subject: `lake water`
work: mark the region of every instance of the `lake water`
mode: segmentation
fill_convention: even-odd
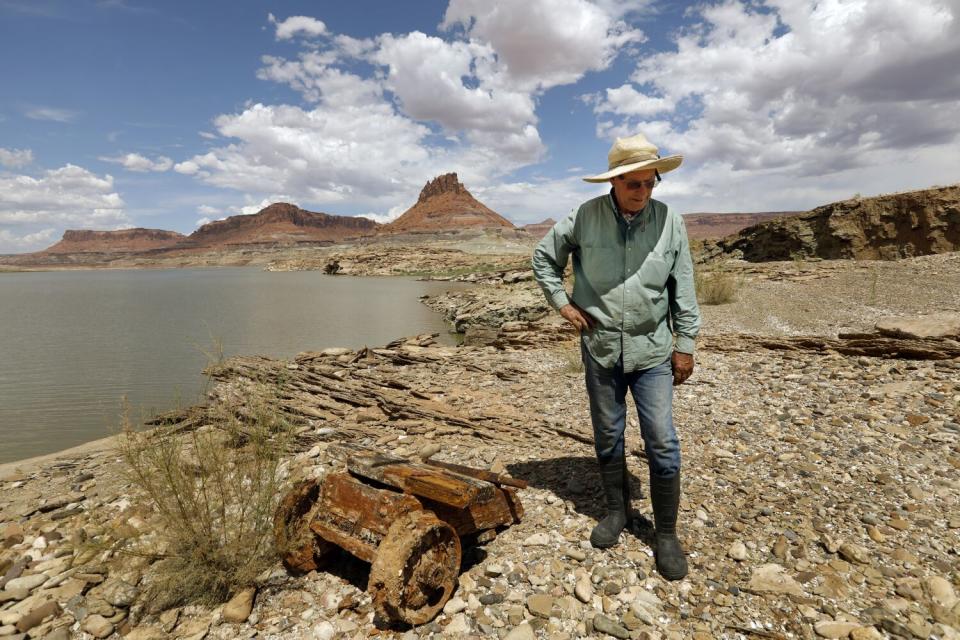
[[[398,337],[440,331],[442,341],[454,342],[443,319],[418,301],[418,296],[461,288],[467,285],[396,278],[329,277],[317,272],[266,272],[256,268],[199,269],[0,273],[0,463],[52,452],[116,433],[124,396],[128,399],[133,417],[199,401],[205,380],[201,373],[219,341],[226,356],[241,354],[288,358],[300,352],[331,347],[380,346]]]

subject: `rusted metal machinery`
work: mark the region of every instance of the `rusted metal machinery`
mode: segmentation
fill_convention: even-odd
[[[461,563],[462,544],[482,544],[495,538],[497,528],[519,522],[524,512],[516,491],[527,483],[488,471],[443,462],[413,462],[353,444],[334,444],[328,451],[345,459],[348,473],[330,473],[320,481],[311,480],[300,483],[283,499],[275,518],[275,534],[287,568],[298,573],[318,569],[335,545],[372,564],[368,584],[376,613],[383,619],[417,625],[431,621],[447,602],[455,587]]]

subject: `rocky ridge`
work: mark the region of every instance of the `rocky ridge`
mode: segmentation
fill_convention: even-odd
[[[113,231],[67,230],[59,242],[46,249],[42,253],[60,254],[65,253],[83,253],[96,252],[105,253],[146,251],[169,248],[185,240],[186,236],[177,232],[153,229],[135,228]]]
[[[380,225],[366,218],[349,216],[338,216],[307,211],[288,203],[274,203],[252,215],[238,215],[205,224],[192,233],[188,239],[188,245],[207,248],[224,245],[257,244],[288,244],[300,242],[330,242],[374,234]]]
[[[683,539],[690,552],[691,574],[676,584],[658,577],[651,554],[645,455],[634,416],[629,417],[628,446],[634,509],[645,517],[610,551],[591,549],[588,532],[603,513],[575,335],[549,313],[537,319],[532,281],[488,283],[443,297],[441,306],[457,318],[500,300],[513,308],[468,326],[469,345],[440,347],[428,336],[410,337],[376,349],[326,349],[285,361],[254,357],[233,358],[216,369],[212,403],[242,403],[251,380],[282,382],[287,392],[278,408],[300,427],[289,469],[318,478],[343,464],[328,452],[329,443],[350,440],[408,457],[439,449],[435,459],[506,471],[531,483],[520,493],[526,517],[469,556],[455,594],[436,621],[410,630],[377,628],[365,584],[366,565],[346,560],[329,570],[293,578],[278,566],[224,607],[185,606],[159,612],[140,598],[151,577],[150,563],[109,551],[117,527],[149,531],[153,515],[125,481],[111,451],[73,455],[0,475],[0,636],[50,638],[336,638],[671,638],[960,638],[960,574],[956,560],[960,537],[960,359],[926,360],[844,355],[827,347],[768,348],[750,336],[791,337],[770,324],[736,317],[735,306],[765,307],[776,298],[803,300],[812,308],[780,319],[805,328],[807,338],[835,335],[836,304],[815,294],[828,284],[861,315],[850,325],[866,332],[880,316],[960,309],[950,291],[903,302],[897,291],[871,298],[854,263],[749,265],[739,304],[704,308],[706,319],[695,376],[676,390],[674,401],[686,469],[680,519]],[[935,273],[948,286],[960,277],[960,253],[883,263],[883,282],[912,282]],[[164,417],[165,429],[204,429],[203,409]],[[884,331],[899,336],[906,326],[883,323]],[[534,319],[501,321],[524,310]]]
[[[818,257],[828,259],[892,259],[960,250],[960,184],[944,187],[865,198],[858,197],[822,206],[800,215],[780,218],[755,225],[706,247],[706,253],[712,256],[733,255],[751,261],[788,260],[795,257]]]
[[[543,237],[557,223],[554,219],[549,217],[538,223],[534,223],[523,225],[522,229],[526,231],[538,239]]]

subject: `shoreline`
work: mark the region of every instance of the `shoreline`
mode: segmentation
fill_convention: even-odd
[[[14,473],[29,473],[44,464],[68,456],[101,452],[112,447],[117,436],[113,435],[90,441],[58,451],[4,463],[0,463],[0,479]]]

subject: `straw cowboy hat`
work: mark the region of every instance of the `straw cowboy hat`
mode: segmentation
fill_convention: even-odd
[[[683,159],[682,155],[674,155],[662,158],[658,155],[658,148],[647,140],[643,134],[639,134],[626,138],[617,138],[608,154],[608,171],[595,176],[583,178],[584,181],[594,183],[605,182],[617,176],[634,171],[648,169],[653,169],[663,173],[671,171],[679,167]]]

